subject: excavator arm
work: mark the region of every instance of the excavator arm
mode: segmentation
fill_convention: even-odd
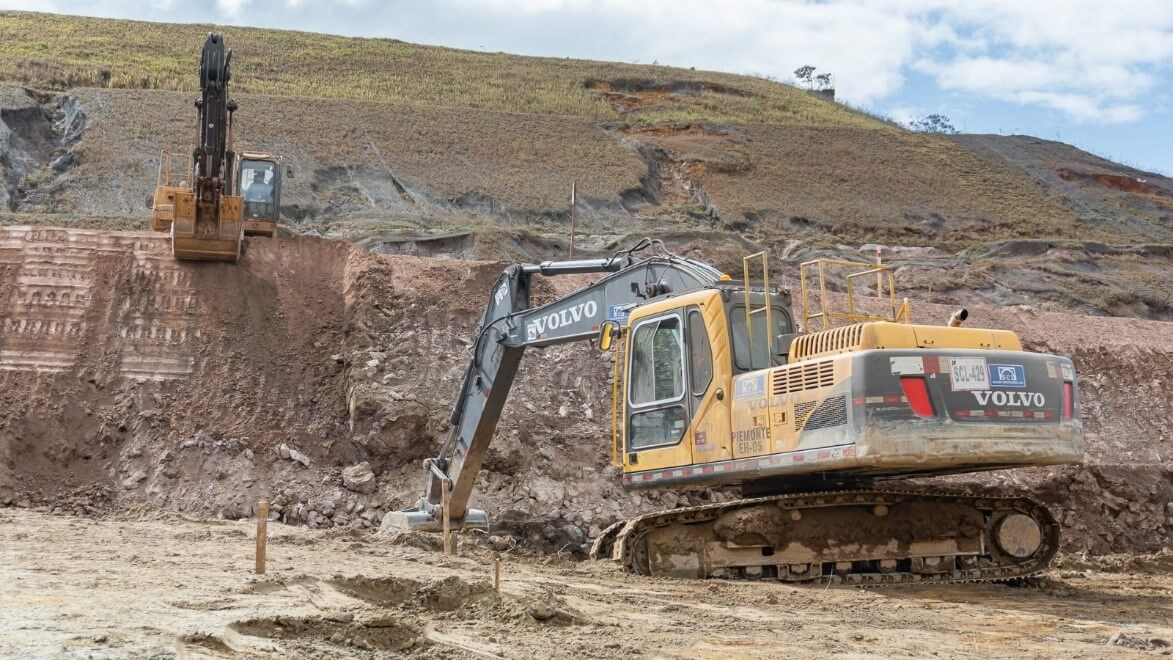
[[[596,337],[604,320],[624,322],[629,309],[659,297],[718,283],[723,273],[701,262],[669,254],[660,242],[644,239],[629,249],[603,259],[514,264],[506,268],[493,287],[488,304],[474,332],[469,363],[450,418],[451,430],[438,456],[425,460],[426,474],[425,492],[413,509],[389,513],[383,526],[438,532],[442,525],[442,491],[446,481],[449,488],[449,516],[453,528],[484,528],[489,523],[486,513],[468,507],[476,478],[490,443],[526,347],[544,347]],[[530,305],[531,278],[535,275],[550,276],[609,272],[606,277],[573,293],[536,308]],[[635,254],[656,244],[660,253],[642,258]]]
[[[165,154],[160,164],[159,182],[153,198],[150,225],[156,231],[170,231],[172,238],[172,253],[177,259],[235,261],[239,259],[243,242],[242,223],[242,198],[234,191],[233,115],[238,105],[229,95],[232,53],[220,33],[208,33],[201,52],[199,64],[200,95],[195,101],[198,117],[197,142],[192,152],[191,177],[182,176],[178,181]]]
[[[201,53],[200,70],[201,96],[194,102],[199,114],[200,130],[200,141],[193,153],[198,199],[211,210],[218,211],[220,195],[230,186],[233,157],[230,145],[230,137],[232,114],[237,108],[236,102],[228,97],[228,85],[231,75],[230,68],[232,51],[226,48],[222,35],[218,33],[209,33]]]

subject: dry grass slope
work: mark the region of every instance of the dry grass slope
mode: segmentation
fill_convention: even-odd
[[[0,12],[0,80],[49,89],[89,87],[195,90],[198,53],[208,30],[222,30],[234,52],[236,92],[245,94],[386,101],[426,106],[480,108],[511,112],[580,116],[596,119],[617,119],[618,113],[599,92],[587,88],[590,81],[623,79],[655,82],[705,81],[741,92],[732,94],[700,89],[673,95],[676,102],[631,113],[627,119],[644,122],[692,120],[743,122],[791,122],[815,125],[883,127],[881,122],[789,86],[751,77],[659,66],[529,57],[416,45],[388,39],[364,39],[264,29],[152,23],[19,12]]]

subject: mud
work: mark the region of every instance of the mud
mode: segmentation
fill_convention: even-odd
[[[704,81],[688,80],[659,80],[623,78],[610,80],[590,79],[584,82],[584,87],[601,94],[620,115],[651,109],[674,102],[681,97],[699,97],[706,93],[744,98],[753,96],[748,92],[731,86]]]
[[[191,521],[166,513],[134,519],[95,519],[0,508],[0,606],[5,612],[0,654],[6,657],[366,658],[371,657],[456,658],[601,658],[645,656],[677,658],[895,656],[977,658],[1059,657],[1149,657],[1166,652],[1172,636],[1173,577],[1163,569],[1169,558],[1128,558],[1125,565],[1108,558],[1064,565],[1023,588],[992,584],[858,590],[763,583],[661,579],[626,575],[610,564],[504,557],[500,595],[491,589],[492,556],[471,546],[458,556],[383,544],[377,534],[364,543],[326,531],[271,524],[267,574],[253,575],[252,522]]]
[[[1060,168],[1056,172],[1059,177],[1065,181],[1097,185],[1113,190],[1131,193],[1161,196],[1169,198],[1165,203],[1169,208],[1173,208],[1173,196],[1162,188],[1151,184],[1144,177],[1136,176],[1078,171],[1066,168]]]
[[[229,625],[229,629],[239,634],[284,642],[283,646],[291,652],[299,653],[312,652],[321,646],[338,646],[371,651],[390,651],[400,653],[429,646],[420,629],[385,617],[380,620],[356,624],[313,617],[277,617],[247,620]],[[214,637],[203,637],[199,635],[189,635],[182,641],[215,650],[232,651],[232,647],[227,643]]]

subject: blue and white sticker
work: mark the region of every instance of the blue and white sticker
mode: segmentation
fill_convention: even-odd
[[[990,386],[996,388],[1000,387],[1005,388],[1026,388],[1025,371],[1023,365],[1001,364],[988,364],[990,380]]]
[[[734,392],[734,400],[741,400],[763,396],[765,391],[765,374],[744,376],[735,381]]]
[[[613,304],[608,306],[607,319],[608,320],[616,321],[622,324],[627,322],[631,305],[621,304]]]

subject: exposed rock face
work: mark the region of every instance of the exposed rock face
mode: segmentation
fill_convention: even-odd
[[[41,92],[16,87],[0,86],[0,211],[40,211],[53,210],[54,193],[63,183],[57,178],[78,164],[73,148],[80,142],[88,125],[88,116],[75,97]]]

